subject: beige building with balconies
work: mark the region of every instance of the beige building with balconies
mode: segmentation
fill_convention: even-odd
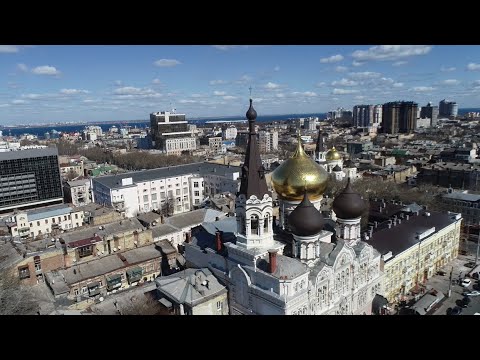
[[[410,215],[404,215],[398,219],[392,220],[385,224],[385,228],[372,233],[367,242],[382,254],[384,278],[384,295],[390,303],[401,301],[412,289],[422,285],[441,268],[457,257],[458,253],[462,219],[461,214],[453,213],[442,213],[422,211],[418,211]]]

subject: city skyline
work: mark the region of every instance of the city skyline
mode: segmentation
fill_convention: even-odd
[[[148,46],[78,46],[28,46],[0,45],[0,66],[4,89],[0,94],[0,126],[14,123],[39,124],[54,122],[105,121],[119,120],[148,119],[149,113],[175,108],[189,118],[198,117],[235,116],[243,114],[251,86],[256,105],[264,115],[295,113],[323,113],[341,106],[347,108],[360,104],[377,104],[398,100],[416,101],[422,107],[430,101],[435,105],[444,98],[456,101],[461,108],[478,107],[480,92],[480,46],[397,45],[307,46],[262,45]]]

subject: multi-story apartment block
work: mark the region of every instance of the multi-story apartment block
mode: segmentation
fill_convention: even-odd
[[[180,155],[184,151],[191,151],[196,149],[196,139],[193,131],[189,126],[185,114],[178,114],[174,112],[156,112],[150,114],[151,131],[152,139],[152,143],[155,148],[161,150],[167,154]]]
[[[200,204],[205,197],[226,191],[234,193],[238,192],[240,172],[238,167],[208,163],[195,163],[192,164],[127,173],[119,175],[99,177],[92,179],[93,196],[96,203],[112,207],[123,213],[128,217],[134,216],[138,213],[146,212],[157,209],[166,211],[169,215],[181,213],[192,210],[194,205]]]
[[[372,105],[356,105],[353,109],[353,123],[354,127],[359,128],[367,128],[372,125],[373,125],[374,121],[374,106]]]
[[[41,235],[49,235],[56,230],[60,232],[66,230],[68,230],[79,227],[83,225],[84,211],[82,210],[77,210],[66,205],[56,205],[38,209],[19,212],[10,217],[7,221],[7,224],[10,230],[11,236],[19,236],[22,238],[32,238]]]
[[[428,280],[443,266],[458,256],[462,217],[461,214],[430,212],[423,210],[408,214],[403,214],[389,221],[384,229],[379,229],[371,234],[367,242],[382,254],[384,278],[384,294],[390,303],[401,301],[408,292]]]
[[[64,186],[64,193],[65,201],[72,204],[74,206],[81,206],[86,205],[92,202],[92,198],[91,185],[90,179],[83,179],[81,180],[67,181]]]
[[[450,187],[447,194],[442,195],[442,201],[445,205],[445,207],[454,212],[461,213],[464,220],[464,225],[476,225],[480,224],[480,195],[476,194],[471,194],[466,191],[454,191]]]
[[[457,103],[452,101],[448,101],[444,99],[439,102],[439,116],[444,117],[456,117],[458,114],[458,105]]]
[[[383,104],[382,115],[383,118],[382,123],[384,133],[392,134],[403,133],[412,133],[417,127],[417,118],[418,104],[413,102],[397,101],[399,102],[391,102]]]
[[[237,136],[237,129],[234,125],[230,125],[223,130],[223,138],[226,140],[235,140]]]
[[[63,197],[58,159],[58,152],[56,148],[49,147],[23,150],[0,152],[0,211],[16,208],[21,208],[52,204],[57,204],[63,202]]]
[[[260,152],[265,153],[270,152],[276,150],[278,150],[278,133],[275,129],[270,131],[259,131],[258,134],[258,143],[260,151]]]

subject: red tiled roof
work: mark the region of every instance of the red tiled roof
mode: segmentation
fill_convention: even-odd
[[[71,242],[68,245],[68,247],[73,248],[80,247],[103,241],[102,240],[102,238],[97,235],[97,236],[92,237],[84,239]]]

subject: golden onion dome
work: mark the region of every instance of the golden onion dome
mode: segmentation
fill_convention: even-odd
[[[326,153],[326,160],[328,161],[337,160],[341,160],[342,158],[340,154],[336,149],[337,148],[333,147]]]
[[[329,176],[327,171],[306,154],[303,147],[299,136],[296,150],[292,157],[283,162],[281,165],[274,170],[271,177],[273,186],[279,198],[284,200],[295,201],[299,201],[303,199],[306,190],[311,200],[318,200],[326,189]]]

